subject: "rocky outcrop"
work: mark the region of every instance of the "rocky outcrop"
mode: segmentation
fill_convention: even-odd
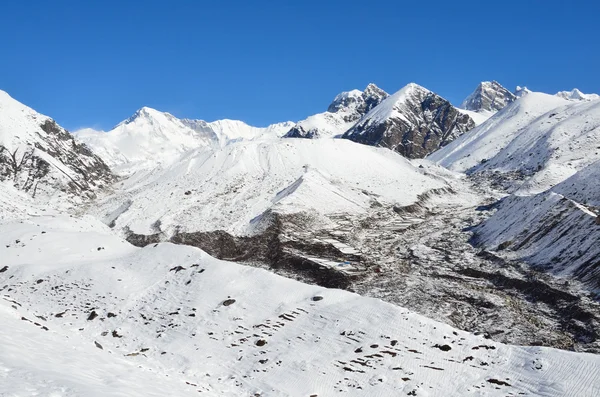
[[[51,119],[37,114],[30,109],[26,108],[30,112],[22,112],[12,116],[10,121],[14,121],[18,117],[22,118],[20,125],[22,130],[7,123],[0,126],[5,133],[0,142],[0,181],[9,181],[12,185],[34,197],[42,193],[48,196],[54,196],[56,192],[64,193],[71,197],[90,198],[95,196],[95,192],[113,182],[115,178],[108,166],[85,145]]]
[[[380,104],[383,100],[389,96],[387,93],[372,83],[366,87],[364,91],[354,90],[338,94],[329,106],[326,112],[314,115],[298,123],[292,128],[288,132],[284,137],[291,138],[310,138],[327,137],[341,135],[350,128],[367,113]]]
[[[475,127],[474,121],[466,114],[461,113],[449,102],[435,93],[415,84],[410,84],[385,100],[366,114],[358,123],[345,133],[342,137],[363,144],[385,147],[398,152],[407,158],[422,158],[447,144],[465,132]]]

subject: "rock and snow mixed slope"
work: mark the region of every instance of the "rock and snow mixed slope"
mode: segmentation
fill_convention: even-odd
[[[475,124],[468,114],[459,111],[446,100],[434,93],[416,84],[411,83],[389,97],[366,114],[360,121],[344,134],[343,138],[364,144],[383,147],[396,151],[408,158],[421,158],[447,144],[465,132],[473,128]]]
[[[217,260],[194,248],[161,243],[138,250],[110,234],[108,229],[91,218],[41,217],[0,225],[0,256],[10,262],[1,272],[0,317],[2,321],[0,367],[0,394],[15,395],[38,393],[69,396],[86,395],[194,395],[315,396],[345,395],[482,396],[531,395],[549,396],[593,396],[599,392],[600,362],[598,356],[537,347],[520,347],[504,345],[472,335],[383,302],[342,291],[306,285],[261,270]]]
[[[12,98],[5,91],[0,91],[0,189],[5,197],[8,191],[20,197],[16,191],[21,191],[34,198],[36,197],[47,205],[64,207],[94,196],[97,191],[108,185],[114,180],[114,176],[102,160],[49,117],[40,114]],[[12,200],[7,197],[6,201],[10,204]]]
[[[493,172],[517,175],[519,180],[525,178],[524,182],[518,182],[512,189],[519,188],[521,193],[537,193],[552,187],[600,158],[600,101],[570,103],[549,95],[537,93],[531,93],[510,105],[481,126],[466,134],[439,151],[431,155],[428,159],[455,170],[473,172]]]
[[[325,112],[311,116],[306,119],[299,122],[286,133],[285,137],[294,138],[309,138],[332,137],[340,136],[348,130],[369,111],[380,104],[383,100],[389,96],[387,93],[372,83],[368,85],[364,91],[355,90],[343,92],[336,96]]]
[[[234,235],[247,235],[262,230],[264,216],[270,212],[289,213],[309,212],[324,221],[323,215],[342,213],[350,214],[363,213],[376,201],[390,205],[409,205],[418,200],[418,196],[430,190],[442,188],[447,185],[441,180],[428,176],[401,156],[388,150],[360,145],[346,140],[267,139],[232,143],[215,151],[201,150],[189,153],[173,166],[146,172],[140,172],[115,187],[116,192],[105,199],[95,210],[102,219],[119,229],[126,228],[138,234],[163,233],[167,238],[177,231],[200,231],[223,230]]]
[[[517,99],[517,96],[495,81],[486,81],[480,83],[476,89],[464,100],[460,107],[467,110],[489,115],[490,115],[502,109]]]
[[[265,136],[272,137],[280,137],[294,124],[290,122],[274,124],[264,128],[253,127],[236,120],[220,120],[213,122],[208,122],[201,120],[179,119],[168,113],[155,110],[144,106],[128,119],[120,123],[114,128],[108,132],[85,129],[76,132],[77,137],[82,140],[111,165],[116,170],[129,173],[135,170],[153,168],[157,166],[173,164],[187,151],[203,148],[211,149],[221,147],[232,141],[245,140],[250,140]]]
[[[500,251],[509,258],[523,259],[540,269],[547,271],[568,280],[572,278],[578,279],[588,286],[590,290],[600,296],[600,247],[598,243],[600,237],[600,160],[580,171],[548,191],[531,196],[523,196],[511,195],[501,202],[496,213],[476,229],[479,243],[491,249]]]

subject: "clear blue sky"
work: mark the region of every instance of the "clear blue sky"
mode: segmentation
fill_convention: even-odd
[[[0,7],[0,87],[20,101],[53,118],[67,128],[93,127],[107,129],[145,105],[183,117],[207,119],[231,118],[262,126],[279,121],[300,119],[323,110],[339,91],[365,87],[371,81],[391,93],[413,80],[458,104],[480,81],[496,79],[512,90],[518,83],[537,91],[554,92],[578,87],[585,92],[600,92],[600,6],[597,1],[518,0],[490,1],[315,1],[311,0],[269,1],[127,1],[42,1],[2,1]]]

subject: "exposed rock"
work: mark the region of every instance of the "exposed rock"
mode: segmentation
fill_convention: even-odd
[[[398,152],[407,158],[421,158],[447,144],[465,132],[475,127],[474,121],[466,114],[461,113],[449,102],[435,93],[415,84],[410,84],[386,99],[379,105],[366,114],[361,120],[343,135],[344,138],[363,144],[385,147]]]
[[[507,105],[513,102],[517,99],[517,96],[495,81],[488,81],[480,83],[473,93],[472,93],[465,99],[461,105],[461,108],[478,112],[485,111],[492,112],[496,112],[502,109]]]

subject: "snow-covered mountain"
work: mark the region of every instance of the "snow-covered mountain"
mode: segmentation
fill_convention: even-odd
[[[451,327],[390,304],[343,291],[307,285],[257,269],[215,259],[195,248],[162,243],[138,249],[115,237],[107,228],[91,218],[43,217],[0,225],[0,256],[10,264],[0,272],[0,320],[2,324],[0,331],[0,395],[38,394],[76,396],[126,395],[130,396],[201,395],[218,396],[394,396],[534,395],[580,397],[597,395],[600,372],[599,356],[539,347],[507,346]]]
[[[421,158],[447,144],[475,126],[474,121],[466,114],[458,110],[447,101],[438,95],[416,84],[411,83],[387,98],[371,110],[357,123],[342,136],[347,139],[364,144],[389,148],[409,158]]]
[[[569,100],[580,101],[590,101],[600,99],[600,95],[596,94],[585,94],[576,88],[570,91],[561,91],[556,94],[556,96]]]
[[[522,193],[535,193],[543,191],[557,184],[593,162],[600,159],[600,102],[596,101],[572,103],[547,94],[531,93],[512,104],[481,126],[471,131],[428,158],[454,170],[474,172],[495,172],[519,177],[513,188],[519,188]]]
[[[119,171],[126,170],[130,172],[137,169],[152,168],[158,165],[166,165],[174,163],[186,152],[202,148],[211,149],[223,146],[230,142],[242,139],[250,140],[262,137],[280,137],[294,124],[290,122],[274,124],[264,128],[252,127],[241,121],[233,120],[220,120],[213,122],[208,122],[201,120],[179,119],[168,113],[146,107],[142,107],[132,117],[120,123],[114,128],[108,132],[85,129],[76,132],[77,137],[85,142],[109,164]]]
[[[509,104],[515,101],[517,97],[511,92],[496,81],[485,81],[480,83],[476,89],[464,100],[460,107],[469,110],[486,114],[492,114],[502,109]]]
[[[36,198],[46,205],[64,207],[94,197],[96,193],[113,182],[114,177],[110,170],[98,156],[49,117],[40,114],[12,98],[5,91],[0,91],[0,190],[4,190],[2,201],[13,207],[18,204],[14,200],[32,202],[27,197]],[[0,210],[0,214],[7,217],[12,212]]]
[[[354,90],[338,94],[328,108],[326,112],[317,114],[299,122],[286,133],[285,137],[292,138],[309,138],[332,137],[340,136],[348,130],[369,111],[380,104],[389,95],[374,84],[370,83],[364,91]]]
[[[46,394],[51,395],[247,395],[258,396],[403,395],[426,396],[501,395],[596,396],[600,391],[600,359],[600,342],[600,247],[600,183],[600,101],[576,101],[523,89],[501,110],[460,110],[425,88],[412,84],[390,96],[373,85],[338,95],[306,138],[331,137],[348,127],[346,139],[279,139],[292,130],[292,122],[257,129],[237,120],[184,120],[146,107],[108,132],[81,131],[77,134],[93,148],[89,149],[50,120],[9,98],[0,96],[0,143],[6,146],[0,165],[4,180],[0,185],[0,395]],[[52,167],[39,178],[44,162],[26,157],[21,168],[13,149],[28,148]],[[25,188],[30,177],[39,182],[37,191]],[[94,152],[107,160],[118,180]],[[442,146],[424,160],[403,157],[420,157]]]

